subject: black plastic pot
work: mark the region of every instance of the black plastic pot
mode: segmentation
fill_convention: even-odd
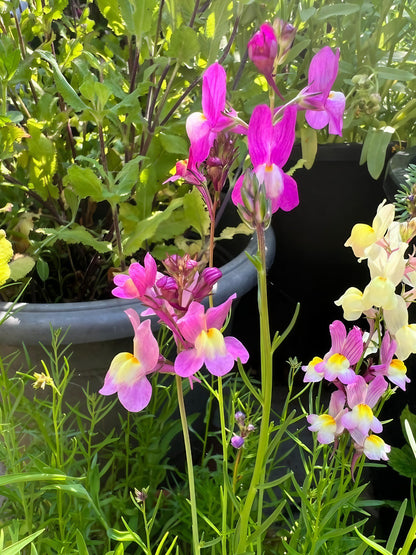
[[[368,269],[366,265],[358,263],[351,249],[344,246],[354,224],[360,222],[371,224],[379,204],[385,198],[381,179],[375,180],[369,175],[366,166],[360,166],[361,145],[355,144],[320,145],[314,166],[309,170],[301,169],[293,173],[298,185],[300,202],[298,207],[287,213],[280,210],[274,215],[272,224],[276,237],[276,257],[269,273],[270,318],[272,330],[283,332],[290,321],[298,301],[300,305],[300,313],[294,330],[275,353],[275,379],[285,378],[288,357],[296,357],[305,364],[314,356],[323,356],[330,348],[329,324],[335,319],[342,319],[342,309],[333,303],[351,286],[364,287],[368,281]],[[252,315],[247,317],[242,312],[248,308],[248,300],[239,308],[241,312],[236,318],[236,326],[241,322],[239,332],[252,354],[252,360],[258,357],[258,330],[256,326],[256,292],[250,292]],[[301,156],[300,148],[296,147],[285,169],[292,167]],[[251,322],[248,328],[243,321]]]
[[[394,202],[394,197],[400,188],[400,186],[406,182],[406,176],[409,164],[416,164],[416,146],[403,151],[398,151],[391,157],[387,164],[383,187],[384,187],[385,194],[389,202]]]

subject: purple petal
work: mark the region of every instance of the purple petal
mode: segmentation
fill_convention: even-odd
[[[141,370],[146,374],[152,372],[157,364],[159,359],[159,348],[158,343],[151,330],[151,323],[149,319],[145,319],[136,330],[134,341],[134,354],[141,364]]]
[[[234,367],[235,361],[234,357],[228,352],[221,356],[217,355],[210,359],[205,358],[205,364],[208,371],[212,374],[216,376],[222,376],[228,373]]]
[[[174,363],[174,370],[176,374],[184,378],[189,377],[195,374],[202,366],[204,362],[203,358],[200,356],[198,356],[196,349],[188,349],[180,352],[177,356]]]
[[[152,393],[152,386],[148,379],[144,376],[138,381],[132,385],[126,384],[119,385],[118,394],[120,402],[129,412],[138,412],[147,406],[150,401]]]
[[[202,93],[202,108],[205,116],[209,122],[211,127],[214,127],[217,123],[217,121],[225,107],[226,95],[226,73],[224,68],[218,63],[215,63],[208,67],[203,76]]]
[[[239,340],[234,337],[230,336],[226,336],[224,339],[227,351],[233,356],[234,360],[240,359],[243,364],[247,362],[249,358],[249,354],[246,348],[242,344]]]
[[[294,178],[284,173],[283,172],[283,177],[284,189],[280,199],[280,208],[286,212],[290,211],[296,207],[299,203],[299,198],[297,184]],[[272,202],[272,213],[274,213],[273,206]]]
[[[295,129],[297,113],[297,109],[296,106],[287,106],[284,112],[283,118],[274,126],[272,140],[270,157],[270,161],[282,168],[286,163],[291,153],[295,138]]]
[[[367,385],[364,378],[358,374],[355,381],[347,386],[347,401],[350,408],[352,408],[357,405],[365,402],[367,391]]]
[[[203,305],[195,301],[193,301],[190,305],[185,315],[177,321],[179,329],[186,341],[187,341],[194,345],[196,339],[202,330],[206,330],[205,315],[205,309]]]
[[[366,400],[365,402],[372,408],[374,407],[382,395],[386,390],[388,386],[386,381],[382,375],[377,376],[369,383],[367,391]],[[373,431],[378,432],[374,428]]]
[[[105,378],[103,387],[99,390],[99,393],[106,396],[109,395],[116,393],[118,385],[114,382],[112,375],[108,371],[105,377]]]
[[[329,117],[329,126],[328,130],[330,134],[342,136],[343,118],[344,113],[345,109],[346,100],[344,95],[340,92],[331,92],[326,102],[325,107]]]
[[[273,136],[272,115],[270,109],[267,105],[257,105],[254,109],[250,119],[248,133],[248,147],[251,160],[254,168],[262,164],[270,164],[270,155],[272,144]]]
[[[230,310],[233,300],[238,296],[234,293],[223,303],[215,307],[212,307],[207,310],[206,317],[206,321],[207,329],[214,328],[221,329],[223,325]]]
[[[241,190],[244,179],[244,174],[243,173],[237,180],[232,191],[232,196],[231,196],[233,204],[236,205],[242,205],[243,203],[241,195]]]
[[[344,392],[340,390],[336,390],[338,391],[333,392],[330,399],[329,408],[328,413],[335,418],[340,412],[344,409],[346,400],[346,396]]]
[[[312,58],[309,69],[308,76],[308,82],[310,86],[310,90],[314,92],[321,92],[324,97],[327,97],[335,81],[338,72],[339,56],[339,49],[337,49],[335,55],[329,46],[325,46]]]
[[[193,163],[197,165],[206,159],[214,142],[215,136],[211,131],[211,126],[203,114],[199,113],[193,113],[186,119],[186,130],[191,144],[192,158]]]
[[[331,345],[330,353],[338,353],[342,352],[342,348],[346,337],[346,330],[344,324],[340,321],[337,320],[330,324],[329,329],[331,337],[332,344]]]
[[[364,347],[362,337],[362,333],[360,329],[356,326],[355,325],[351,331],[348,334],[341,352],[349,361],[351,365],[357,363],[360,359],[362,355]]]
[[[329,115],[326,110],[322,110],[318,111],[307,110],[305,113],[305,117],[308,124],[314,129],[320,130],[324,128],[328,124],[330,120]]]

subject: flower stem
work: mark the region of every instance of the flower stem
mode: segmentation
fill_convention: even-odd
[[[269,431],[273,380],[272,379],[272,353],[270,333],[267,294],[265,238],[263,227],[259,225],[257,228],[258,250],[260,258],[260,266],[258,270],[258,299],[260,326],[261,371],[262,414],[258,446],[255,464],[250,484],[237,527],[237,544],[236,555],[246,551],[249,521],[251,511],[263,473],[269,440]]]
[[[182,381],[180,377],[176,376],[177,391],[180,414],[185,448],[189,486],[191,510],[192,524],[193,550],[193,555],[199,555],[200,551],[198,527],[197,512],[196,503],[195,486],[192,455],[185,407],[183,394]]]

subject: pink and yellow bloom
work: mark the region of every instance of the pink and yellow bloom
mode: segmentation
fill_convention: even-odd
[[[130,320],[134,329],[134,346],[133,353],[122,352],[115,356],[105,377],[104,385],[99,392],[103,395],[110,395],[117,393],[121,403],[129,412],[138,412],[149,404],[152,393],[152,386],[147,376],[152,373],[161,369],[164,363],[159,361],[159,349],[158,344],[151,330],[151,324],[149,318],[140,323],[139,315],[132,309],[126,309],[126,313]]]
[[[398,386],[404,391],[406,387],[406,383],[410,383],[410,379],[406,376],[407,369],[403,361],[397,358],[393,358],[397,348],[397,344],[395,340],[391,338],[390,334],[386,332],[381,343],[380,354],[380,364],[371,366],[369,370],[376,375],[386,376],[393,384]]]
[[[257,105],[254,110],[250,119],[248,131],[248,149],[255,173],[259,183],[264,184],[267,198],[271,201],[272,214],[280,208],[285,211],[290,211],[298,205],[299,199],[296,181],[290,176],[283,172],[282,167],[286,164],[292,149],[295,137],[296,107],[292,106],[287,106],[280,121],[273,126],[271,109],[266,105]],[[244,175],[237,180],[231,197],[235,205],[242,205],[241,189],[244,179]]]
[[[182,377],[189,377],[195,374],[204,364],[210,373],[217,376],[223,376],[233,368],[235,361],[239,358],[243,364],[248,361],[249,355],[247,351],[240,341],[233,337],[224,337],[221,330],[231,306],[232,302],[236,296],[235,294],[219,306],[210,308],[205,312],[204,306],[197,302],[192,302],[184,316],[177,321],[178,328],[188,345],[176,357],[174,365],[175,372]]]
[[[347,335],[345,325],[340,321],[336,320],[329,326],[332,343],[330,351],[325,355],[323,360],[314,366],[314,370],[318,375],[320,374],[327,380],[332,382],[338,379],[343,385],[352,383],[358,378],[355,372],[352,368],[360,359],[363,353],[364,348],[361,330],[355,326]],[[304,378],[304,382],[311,381],[319,381],[316,379],[312,379],[307,372]]]
[[[348,385],[346,389],[347,403],[351,410],[342,417],[341,422],[344,427],[349,431],[351,436],[356,443],[362,445],[365,438],[369,435],[369,431],[377,433],[382,432],[382,424],[373,413],[372,409],[378,401],[387,388],[387,383],[382,376],[376,376],[368,385],[362,376],[356,376],[355,382]]]
[[[307,417],[308,423],[312,425],[307,428],[313,432],[318,432],[317,437],[319,443],[324,444],[328,444],[333,442],[344,432],[344,427],[341,422],[341,418],[348,410],[345,406],[346,397],[344,391],[338,390],[332,393],[329,405],[328,414],[318,415],[312,414]]]

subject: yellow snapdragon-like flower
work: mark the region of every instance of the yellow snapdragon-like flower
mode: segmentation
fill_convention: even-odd
[[[345,246],[350,246],[357,258],[365,257],[365,253],[366,249],[381,239],[384,235],[394,219],[395,209],[393,204],[384,205],[383,203],[378,206],[376,215],[372,223],[372,226],[360,223],[356,224],[352,229],[351,235],[346,242]]]
[[[364,309],[363,300],[363,293],[358,289],[354,287],[349,287],[346,291],[335,303],[338,306],[342,306],[344,313],[344,319],[348,321],[352,321],[358,319],[361,315]]]
[[[8,264],[13,255],[13,251],[11,243],[6,239],[6,234],[4,230],[0,230],[0,286],[4,284],[10,276],[10,269]]]

